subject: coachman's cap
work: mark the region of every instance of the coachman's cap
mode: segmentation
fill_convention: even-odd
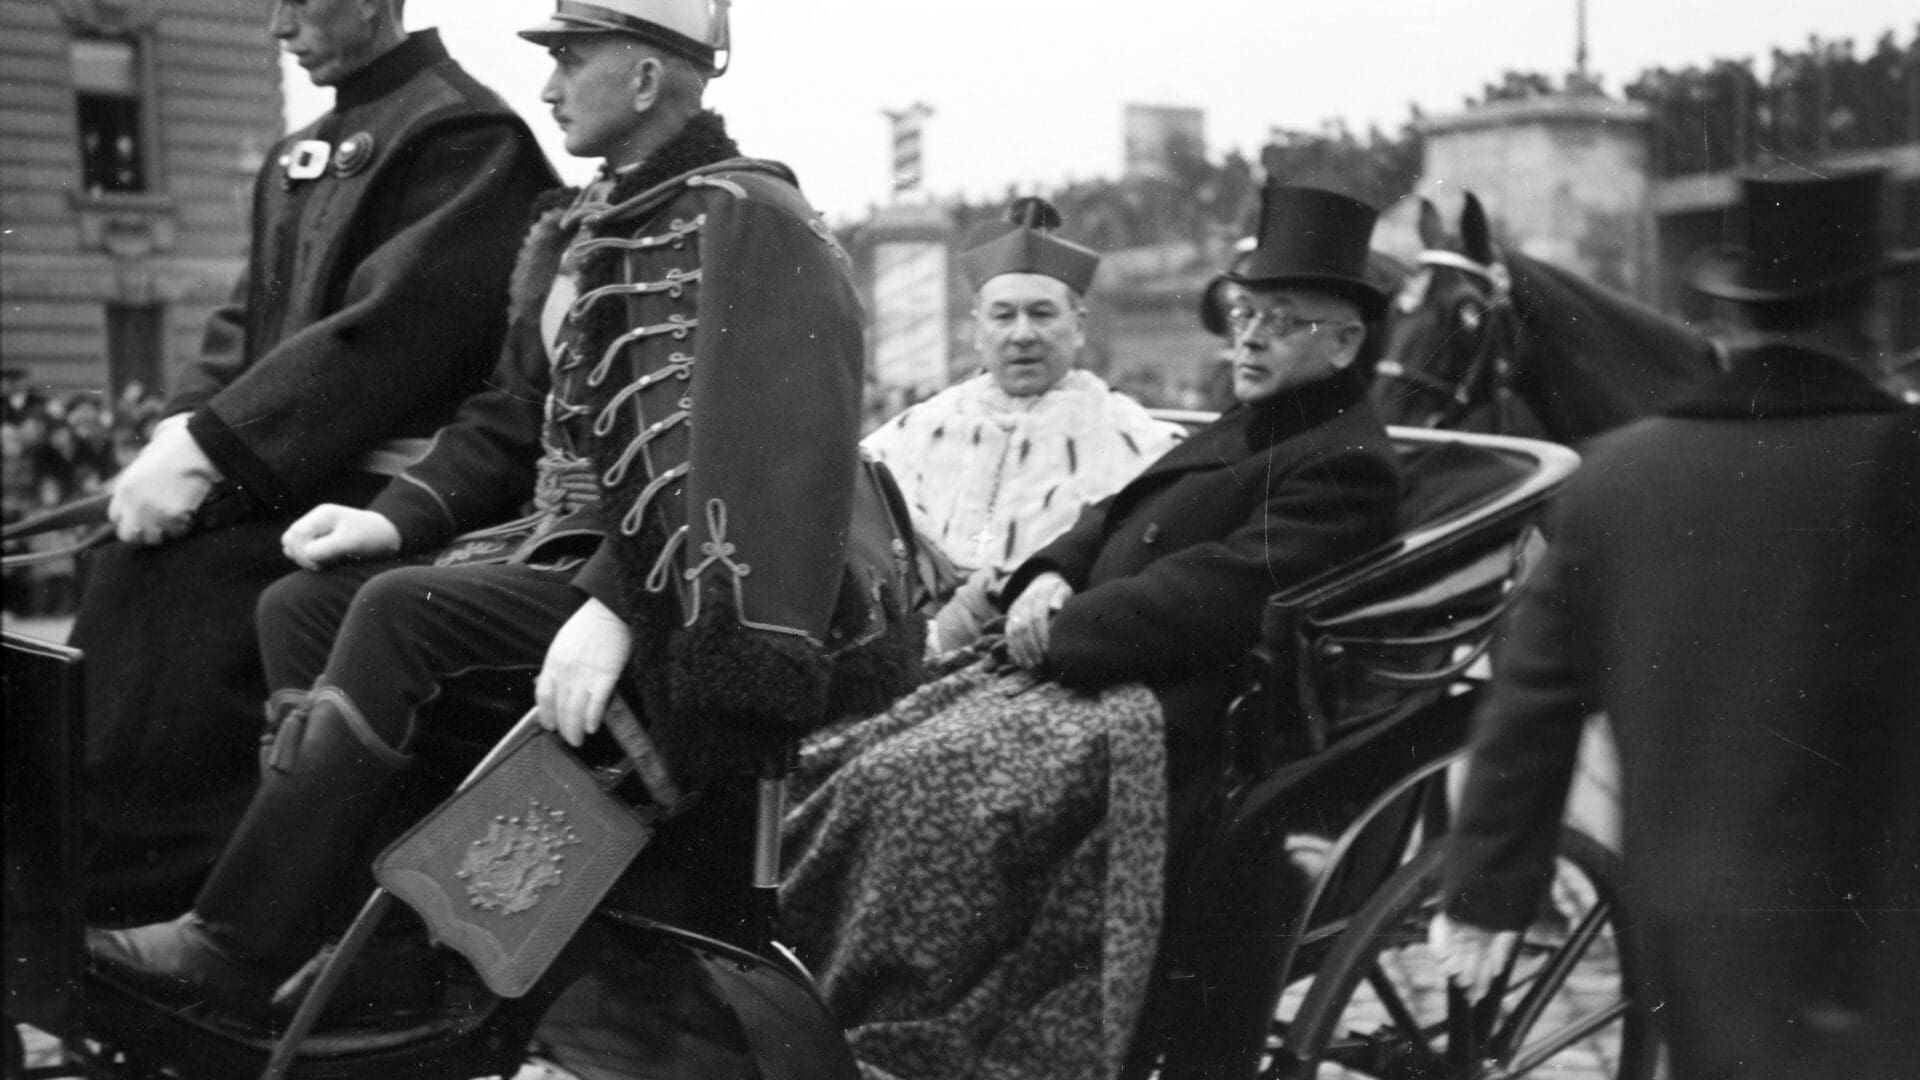
[[[624,34],[679,53],[701,64],[713,75],[723,74],[731,58],[728,8],[732,0],[558,0],[553,16],[544,23],[518,32],[522,38],[549,47],[571,36],[591,34]]]
[[[1367,279],[1370,240],[1378,214],[1373,207],[1345,195],[1315,188],[1269,183],[1262,192],[1262,206],[1255,249],[1236,261],[1227,278],[1244,285],[1279,286],[1309,286],[1351,299],[1369,321],[1384,311],[1389,297]]]
[[[958,259],[974,290],[992,278],[1009,273],[1029,273],[1052,277],[1065,283],[1074,293],[1084,296],[1091,284],[1101,257],[1091,250],[1051,235],[1063,222],[1057,210],[1043,199],[1026,196],[1011,203],[1004,221],[978,225],[968,236],[967,248]]]
[[[1816,295],[1920,264],[1920,249],[1883,253],[1878,211],[1884,170],[1870,168],[1819,177],[1753,171],[1740,178],[1745,215],[1744,242],[1715,245],[1692,257],[1687,278],[1696,290],[1714,297],[1744,303],[1790,301]]]

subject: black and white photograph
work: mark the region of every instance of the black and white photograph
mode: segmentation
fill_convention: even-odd
[[[1206,0],[1183,7],[1059,0],[0,0],[0,371],[4,376],[4,1076],[19,1080],[1920,1080],[1920,15],[1890,0],[1758,5],[1730,0]]]

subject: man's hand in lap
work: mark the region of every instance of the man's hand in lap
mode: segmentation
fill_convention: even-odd
[[[156,545],[183,535],[191,528],[193,515],[221,476],[186,427],[187,415],[179,414],[157,424],[150,442],[115,479],[107,513],[119,539],[129,544]]]
[[[1049,623],[1054,614],[1074,592],[1073,588],[1059,573],[1047,572],[1034,577],[1009,608],[1006,638],[1009,654],[1016,664],[1038,672],[1045,665],[1049,636]]]
[[[318,571],[328,565],[348,559],[376,558],[397,553],[402,542],[397,528],[386,516],[371,511],[334,504],[324,504],[314,508],[291,525],[282,536],[283,551],[290,560],[305,569]]]

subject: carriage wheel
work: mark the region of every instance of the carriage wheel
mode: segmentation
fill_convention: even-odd
[[[1267,1078],[1379,1078],[1383,1080],[1467,1080],[1488,1077],[1544,1076],[1564,1080],[1650,1080],[1659,1052],[1647,1015],[1628,994],[1639,964],[1638,940],[1618,906],[1619,859],[1586,835],[1563,829],[1550,893],[1539,917],[1521,938],[1504,992],[1471,1009],[1459,991],[1450,992],[1427,944],[1428,925],[1435,911],[1443,851],[1432,846],[1395,874],[1358,914],[1321,966],[1288,1030],[1287,1043],[1261,1075]]]

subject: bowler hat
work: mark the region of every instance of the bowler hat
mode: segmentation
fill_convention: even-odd
[[[1358,305],[1364,317],[1371,319],[1382,313],[1389,297],[1367,279],[1366,270],[1371,236],[1378,213],[1373,207],[1345,195],[1316,188],[1270,183],[1264,188],[1256,247],[1227,274],[1231,280],[1244,284],[1268,286],[1308,286],[1346,297]]]
[[[1753,171],[1740,177],[1745,242],[1717,244],[1691,258],[1687,275],[1694,289],[1715,297],[1745,303],[1787,301],[1813,296],[1920,263],[1920,248],[1888,253],[1882,251],[1878,212],[1883,169],[1866,168],[1818,177]]]
[[[701,64],[713,75],[722,74],[731,58],[728,0],[558,0],[553,16],[539,25],[519,31],[519,37],[549,47],[569,36],[592,34],[624,34],[679,53]]]
[[[1085,296],[1101,260],[1097,253],[1051,234],[1063,222],[1057,210],[1045,200],[1035,197],[1015,199],[1003,220],[978,226],[971,232],[959,262],[975,290],[991,278],[1008,273],[1029,273],[1052,277],[1065,283],[1074,293]]]

